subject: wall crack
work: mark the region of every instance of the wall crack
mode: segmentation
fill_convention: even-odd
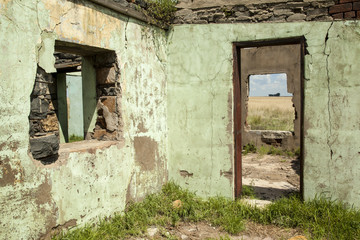
[[[126,21],[124,35],[125,33],[125,49],[127,49],[128,42],[127,35],[127,29],[130,18],[129,16]]]
[[[329,178],[332,177],[330,169],[330,164],[332,163],[333,159],[333,153],[331,140],[332,132],[332,126],[331,111],[330,107],[331,93],[330,83],[329,66],[329,58],[331,53],[328,49],[329,32],[332,27],[334,22],[332,22],[327,30],[327,32],[325,38],[324,54],[326,57],[326,73],[327,79],[328,97],[327,108],[328,112],[329,124],[329,132],[327,140],[327,145],[329,149],[330,153],[330,161],[328,161],[328,167],[329,175],[328,173]],[[329,179],[329,183],[331,183],[331,179]]]

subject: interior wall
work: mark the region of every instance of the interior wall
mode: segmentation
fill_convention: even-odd
[[[360,167],[357,163],[359,159],[360,142],[357,141],[360,129],[360,113],[358,109],[360,99],[358,95],[360,85],[358,79],[360,68],[358,58],[360,48],[357,43],[360,39],[360,23],[355,21],[346,22],[315,22],[199,25],[183,25],[175,26],[170,36],[168,51],[168,97],[168,141],[169,157],[168,161],[169,177],[179,184],[206,197],[219,195],[233,197],[233,171],[234,154],[233,141],[233,69],[232,42],[239,42],[297,37],[304,37],[306,45],[305,65],[304,102],[304,194],[306,199],[321,195],[344,201],[360,208],[359,193]]]
[[[241,84],[240,82],[241,90],[242,106],[241,115],[243,116],[241,124],[242,134],[242,147],[251,142],[252,136],[244,127],[248,110],[247,110],[249,78],[250,75],[261,74],[286,73],[287,77],[287,92],[293,94],[292,101],[296,112],[294,122],[294,135],[286,139],[288,148],[295,150],[300,146],[301,132],[301,110],[302,106],[301,102],[302,84],[301,74],[302,68],[302,63],[301,44],[283,44],[285,45],[241,48],[240,53],[240,70]]]
[[[167,60],[165,32],[85,1],[60,1],[56,0],[22,1],[9,0],[0,2],[0,54],[5,57],[0,58],[0,115],[0,239],[37,239],[49,235],[52,230],[84,223],[122,211],[128,201],[141,199],[148,194],[159,191],[167,179],[166,139],[167,135],[166,108],[166,84],[165,65]],[[30,95],[33,89],[38,65],[48,73],[56,73],[54,53],[55,40],[100,48],[115,51],[120,67],[121,98],[115,105],[121,107],[123,129],[121,141],[116,141],[97,143],[89,142],[74,148],[60,147],[60,158],[54,163],[45,165],[29,156],[29,129]],[[91,85],[84,83],[85,90]]]

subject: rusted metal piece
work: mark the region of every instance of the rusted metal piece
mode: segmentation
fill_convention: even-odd
[[[234,153],[235,161],[235,184],[234,182],[235,188],[235,198],[241,197],[242,185],[242,167],[241,152],[242,148],[241,141],[241,102],[240,79],[240,68],[239,70],[240,64],[240,54],[239,49],[235,42],[233,45],[233,77],[234,111],[234,145],[235,155]]]

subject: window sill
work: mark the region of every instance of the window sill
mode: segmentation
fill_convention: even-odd
[[[123,141],[107,141],[89,140],[85,140],[83,141],[68,143],[66,143],[60,144],[59,152],[60,158],[70,153],[77,152],[84,152],[95,153],[97,149],[102,149],[107,148],[114,145],[118,145],[122,146],[123,145]]]

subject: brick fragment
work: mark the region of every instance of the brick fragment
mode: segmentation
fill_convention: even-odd
[[[339,3],[345,3],[354,2],[358,0],[340,0]]]
[[[334,14],[332,15],[333,19],[337,20],[338,19],[343,19],[343,13],[336,13],[338,14]]]
[[[350,11],[352,12],[348,12],[344,13],[344,18],[347,19],[354,18],[356,16],[356,12],[354,11]]]
[[[344,4],[340,4],[332,6],[329,9],[329,13],[331,14],[343,12],[347,12],[352,10],[352,3],[348,3]]]
[[[360,10],[360,1],[358,2],[354,2],[353,5],[353,10]]]
[[[355,18],[360,19],[360,11],[357,11],[357,17]]]

